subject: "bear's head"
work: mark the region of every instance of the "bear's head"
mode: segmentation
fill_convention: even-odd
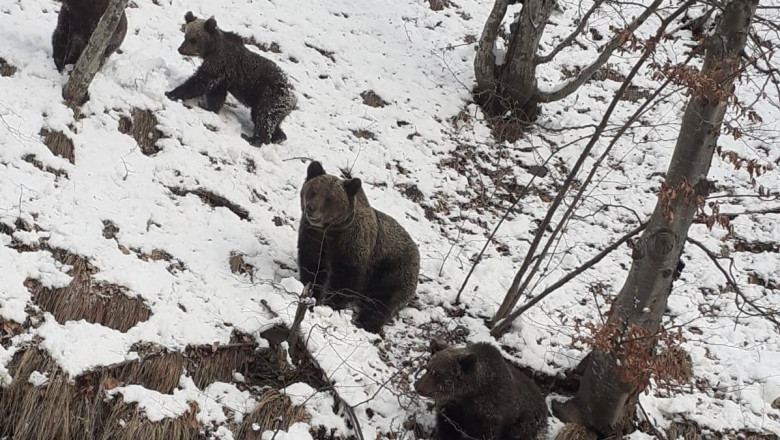
[[[466,396],[471,388],[470,384],[476,382],[477,367],[478,359],[477,355],[466,348],[455,348],[451,347],[436,352],[432,357],[423,376],[414,383],[414,388],[421,396],[431,398],[438,404],[443,404],[457,400]]]
[[[212,17],[206,20],[196,18],[192,12],[188,11],[185,15],[185,39],[178,49],[179,54],[187,56],[196,56],[203,57],[215,49],[217,37],[219,32],[215,18]]]
[[[315,227],[323,228],[348,222],[354,214],[354,199],[360,193],[362,184],[360,178],[354,178],[346,180],[342,180],[332,175],[326,174],[320,162],[312,161],[307,169],[307,176],[300,193],[302,212],[308,223]]]

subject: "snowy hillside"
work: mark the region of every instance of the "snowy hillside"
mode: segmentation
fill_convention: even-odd
[[[627,51],[608,64],[614,75],[590,81],[576,95],[544,107],[538,126],[513,143],[497,142],[470,97],[475,45],[492,1],[462,0],[436,12],[423,0],[406,0],[376,4],[346,0],[207,1],[133,0],[127,10],[129,28],[120,52],[109,59],[90,86],[90,99],[76,119],[60,98],[67,76],[58,74],[51,58],[51,38],[60,4],[52,0],[0,0],[0,57],[6,61],[0,81],[0,379],[0,436],[16,428],[2,424],[39,421],[34,410],[61,411],[54,391],[54,381],[93,394],[110,416],[118,438],[139,438],[135,432],[156,438],[241,438],[239,431],[267,425],[246,421],[275,385],[301,408],[287,434],[278,433],[276,440],[355,436],[358,424],[364,439],[428,439],[435,420],[428,404],[409,387],[427,359],[430,339],[456,343],[491,339],[484,322],[494,314],[556,189],[591,133],[636,55]],[[292,325],[301,290],[295,261],[300,189],[309,159],[320,160],[328,173],[360,177],[372,206],[394,216],[419,244],[422,266],[417,299],[378,337],[352,327],[349,314],[317,306],[302,323],[303,342],[330,383],[306,382],[307,372],[283,371],[257,380],[269,329]],[[704,251],[689,244],[684,253],[685,268],[670,298],[666,326],[681,327],[693,366],[693,380],[672,392],[653,389],[639,399],[655,425],[664,430],[676,422],[694,422],[703,432],[780,434],[780,333],[739,299]],[[534,292],[538,293],[649,217],[675,141],[686,97],[680,88],[644,116],[637,127],[615,146],[576,218],[570,222]],[[200,62],[177,54],[188,9],[245,38],[250,48],[275,61],[292,78],[299,105],[284,122],[286,143],[253,148],[239,136],[253,129],[248,109],[231,97],[219,115],[202,110],[195,101],[172,102],[163,95],[190,76]],[[748,297],[767,308],[779,303],[780,176],[774,170],[756,179],[772,196],[758,198],[750,174],[717,157],[710,174],[722,213],[731,214],[732,232],[695,223],[690,235],[722,258]],[[525,314],[499,342],[514,362],[554,379],[575,366],[590,348],[572,342],[578,323],[600,322],[630,266],[630,250],[624,246]],[[769,97],[756,104],[755,136],[721,137],[720,147],[768,166],[780,162],[777,89],[769,87]],[[543,87],[551,87],[594,58],[600,42],[586,40],[539,71]],[[501,227],[456,307],[452,305],[463,278],[502,213],[535,174],[539,174],[517,210]],[[567,2],[555,16],[541,48],[546,51],[571,32],[581,9]],[[73,144],[72,160],[53,154],[44,142],[45,133],[62,132]],[[691,44],[689,32],[682,31],[660,51],[667,57],[681,56]],[[27,438],[54,438],[68,429],[53,423],[43,428],[26,426]],[[738,83],[740,95],[752,102],[762,81]],[[595,16],[590,27],[608,36],[612,16]],[[617,109],[617,125],[641,104],[626,100]],[[655,85],[649,69],[635,83],[639,92]],[[171,361],[146,376],[142,366],[163,358]],[[30,395],[21,407],[9,407],[9,398]],[[656,17],[639,30],[643,36],[655,31]],[[562,424],[551,417],[550,439]]]

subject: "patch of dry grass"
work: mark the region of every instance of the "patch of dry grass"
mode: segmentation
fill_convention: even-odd
[[[135,139],[142,153],[148,156],[154,155],[162,149],[156,145],[158,140],[163,137],[163,133],[157,128],[158,122],[156,117],[151,110],[143,110],[135,107],[131,112],[131,116],[125,116],[120,118],[118,128],[121,133],[130,135]]]
[[[127,295],[128,290],[124,287],[108,283],[94,282],[91,275],[97,271],[85,258],[54,249],[53,256],[59,261],[72,267],[70,274],[73,280],[63,288],[51,288],[43,286],[39,281],[31,278],[25,281],[25,285],[31,293],[34,302],[42,309],[53,314],[59,323],[63,323],[67,321],[83,319],[92,323],[97,323],[124,332],[141,322],[148,320],[152,312],[140,297],[131,297]]]
[[[74,145],[71,139],[61,131],[52,131],[44,128],[40,131],[39,135],[43,137],[43,141],[53,154],[65,158],[71,163],[75,163],[75,158]]]
[[[270,389],[261,396],[257,405],[248,417],[247,416],[240,427],[236,438],[244,440],[260,440],[262,437],[262,433],[268,430],[288,430],[291,425],[300,422],[309,422],[311,419],[304,407],[293,405],[289,397],[280,393],[278,390]]]

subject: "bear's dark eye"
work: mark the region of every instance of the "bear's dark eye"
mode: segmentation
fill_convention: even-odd
[[[188,39],[188,42],[192,44],[196,44],[197,43],[197,39],[195,38],[192,38]]]

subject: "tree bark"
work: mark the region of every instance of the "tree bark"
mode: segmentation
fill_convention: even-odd
[[[510,111],[518,118],[530,122],[535,121],[538,111],[538,104],[560,100],[574,93],[600,68],[609,60],[615,50],[625,42],[624,35],[616,35],[608,42],[594,62],[583,68],[577,76],[547,92],[539,90],[536,75],[537,65],[548,62],[565,47],[571,44],[584,27],[585,23],[602,2],[598,0],[583,17],[576,30],[548,55],[544,56],[537,55],[539,43],[555,4],[555,0],[526,0],[516,21],[511,27],[511,35],[503,65],[496,67],[495,45],[501,23],[507,11],[509,0],[496,0],[487,20],[478,46],[474,64],[477,85],[474,91],[474,99],[488,115],[501,116]],[[654,0],[648,8],[628,25],[624,32],[631,34],[652,14],[656,12],[663,0]]]
[[[498,92],[510,102],[502,106],[502,110],[514,110],[521,119],[529,121],[535,120],[537,115],[537,99],[538,85],[536,77],[537,57],[538,47],[555,4],[555,0],[525,0],[520,15],[511,28],[512,33],[506,56],[505,64],[500,74]]]
[[[70,108],[74,109],[83,104],[86,99],[88,88],[95,75],[100,67],[103,55],[118,25],[129,0],[110,0],[106,10],[91,36],[87,45],[76,64],[63,90],[63,97]]]
[[[671,289],[674,271],[680,256],[696,211],[698,197],[706,197],[708,190],[707,177],[729,98],[734,92],[734,82],[740,67],[740,53],[744,50],[749,28],[759,0],[732,0],[725,8],[722,18],[715,33],[707,39],[705,60],[699,78],[712,81],[713,87],[694,90],[683,117],[680,132],[666,176],[666,182],[650,220],[632,255],[633,263],[624,285],[612,306],[608,323],[616,327],[620,335],[626,335],[630,328],[639,327],[654,335],[658,331]],[[594,349],[582,366],[583,374],[577,395],[566,403],[553,405],[554,413],[564,421],[582,424],[602,435],[612,435],[620,422],[633,414],[635,400],[646,384],[623,382],[616,352]]]
[[[495,44],[502,21],[506,13],[509,0],[496,0],[490,14],[487,19],[478,45],[474,63],[475,74],[477,85],[474,95],[478,97],[484,96],[486,97],[495,92],[497,75],[496,76]]]

